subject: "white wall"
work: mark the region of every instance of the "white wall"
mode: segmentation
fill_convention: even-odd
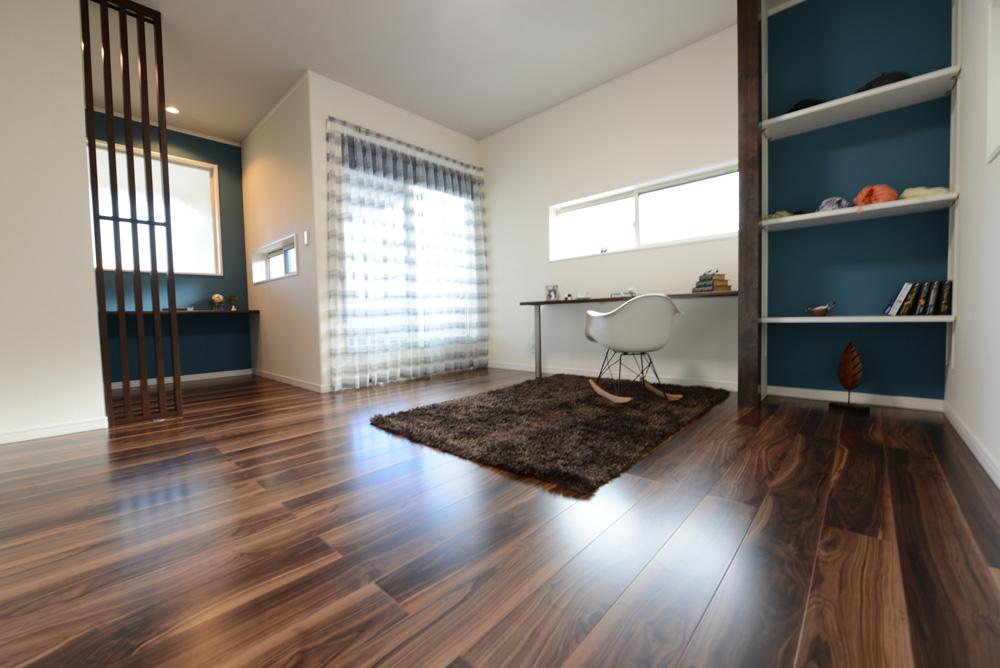
[[[262,375],[317,391],[322,389],[321,380],[316,257],[314,245],[303,247],[303,230],[312,233],[314,220],[310,144],[308,81],[303,77],[245,139],[242,147],[245,238],[248,270],[251,265],[251,256],[256,249],[292,234],[296,234],[298,275],[254,285],[249,271],[247,276],[250,308],[261,310],[254,354],[254,369]]]
[[[737,280],[737,238],[554,262],[548,262],[548,210],[550,205],[737,159],[737,69],[736,30],[731,28],[581,95],[483,140],[482,153],[486,173],[490,298],[490,363],[494,366],[533,369],[532,311],[517,302],[542,298],[545,284],[558,284],[562,293],[588,290],[593,297],[631,286],[640,291],[687,292],[704,269],[720,268],[735,288]],[[662,376],[735,388],[737,317],[735,298],[679,302],[686,315],[678,321],[668,347],[655,359]],[[543,345],[546,371],[596,372],[603,350],[583,338],[584,306],[543,307]]]
[[[960,198],[957,205],[955,290],[956,318],[952,356],[945,396],[945,412],[996,483],[1000,486],[1000,413],[997,409],[1000,392],[1000,347],[997,342],[1000,331],[1000,312],[996,305],[997,258],[1000,253],[1000,158],[990,164],[986,163],[987,143],[987,0],[967,0],[961,4],[959,35],[961,74],[958,99],[959,116],[958,175]],[[1000,72],[993,72],[993,86],[1000,86]]]
[[[0,443],[103,427],[107,424],[104,409],[94,274],[92,263],[85,140],[79,4],[76,0],[4,0],[0,5],[0,77],[6,92],[0,99],[0,142],[5,156],[0,161],[0,195],[4,204],[0,229],[0,314]]]

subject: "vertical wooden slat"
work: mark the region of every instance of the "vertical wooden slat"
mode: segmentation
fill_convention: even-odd
[[[738,404],[742,407],[757,406],[760,401],[761,359],[760,352],[760,268],[761,259],[760,236],[761,154],[759,125],[761,113],[761,63],[760,0],[738,0],[738,152],[740,180],[739,272],[738,343]]]
[[[98,323],[101,348],[102,371],[104,386],[105,410],[110,419],[113,413],[110,363],[108,346],[107,315],[103,261],[101,238],[96,149],[96,138],[94,122],[94,107],[90,23],[89,9],[91,0],[80,0],[85,101],[85,122],[88,150],[93,230],[95,244],[95,275],[98,309]]]
[[[149,416],[151,410],[148,393],[148,375],[145,345],[145,329],[138,231],[138,215],[135,176],[133,122],[132,114],[130,56],[129,48],[128,27],[129,16],[126,11],[118,10],[122,60],[122,98],[128,191],[131,221],[130,222],[133,262],[133,284],[136,327],[141,414],[145,417]],[[136,21],[141,29],[141,21]]]
[[[107,0],[100,0],[100,14],[105,113],[106,134],[114,245],[116,261],[115,272],[115,281],[117,308],[121,373],[122,377],[122,393],[124,416],[127,419],[131,417],[131,390],[129,370],[127,328],[120,234],[120,227],[117,186],[116,151],[116,134],[114,126],[114,100],[111,67],[112,58]]]
[[[85,74],[85,100],[95,244],[97,290],[106,409],[110,422],[117,423],[179,415],[182,409],[178,326],[173,265],[169,186],[162,37],[160,13],[128,0],[80,0]],[[100,40],[103,56],[102,68],[111,204],[111,212],[100,212],[94,115],[95,79],[93,75],[91,21],[92,1],[100,8]],[[101,233],[102,219],[112,222],[117,265],[114,269],[123,392],[122,411],[116,410],[116,399],[111,380],[111,347],[108,339],[106,281]],[[127,318],[134,313],[126,308],[126,280],[121,265],[123,224],[129,224],[132,232],[133,283],[136,324],[140,401],[132,403]],[[127,172],[129,215],[123,216],[124,199],[119,203],[116,155],[117,135],[115,127],[114,79],[111,70],[113,27],[119,31],[122,97],[121,105]],[[149,389],[143,283],[138,232],[140,223],[147,224],[149,232],[151,315],[153,320],[157,399],[154,408]],[[137,50],[143,173],[146,190],[147,217],[139,221],[135,153],[136,149],[132,97],[135,90],[131,77],[129,25],[133,17],[137,27]],[[153,163],[150,99],[152,85],[156,85],[159,131],[158,139],[163,181],[164,221],[156,221],[153,187]],[[166,348],[162,323],[164,314],[169,316],[174,387],[171,406],[166,391]],[[166,232],[167,267],[157,266],[156,230],[159,226]],[[160,272],[167,274],[167,315],[161,311]],[[151,51],[147,49],[147,29],[151,32],[153,43]],[[118,11],[118,23],[111,23],[110,11]],[[150,82],[150,69],[154,70],[155,82]],[[155,66],[150,65],[151,56],[156,58]]]
[[[173,269],[171,215],[168,169],[169,165],[166,120],[166,111],[161,21],[157,20],[154,24],[156,67],[160,161],[162,173],[162,193],[164,209],[166,236],[168,305],[170,328],[174,400],[174,409],[179,416],[182,412],[182,395],[178,327],[176,308],[175,277]]]
[[[140,76],[140,109],[147,205],[147,216],[149,233],[151,306],[154,331],[154,350],[157,380],[157,413],[164,414],[166,406],[164,357],[159,280],[159,271],[156,252],[152,160],[149,107],[149,68],[146,45],[146,18],[140,13],[137,17],[138,24],[137,41]]]

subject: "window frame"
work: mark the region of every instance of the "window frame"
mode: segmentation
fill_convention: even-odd
[[[260,247],[251,254],[249,267],[250,271],[251,284],[256,286],[297,276],[299,263],[297,238],[295,232]],[[282,254],[285,272],[282,276],[271,277],[270,259]],[[253,265],[259,261],[263,262],[265,277],[261,280],[255,280],[253,272]],[[295,271],[288,272],[288,258],[287,254],[289,250],[295,250]]]
[[[221,224],[220,186],[219,181],[218,164],[172,154],[168,154],[168,171],[170,163],[174,163],[204,169],[210,172],[210,180],[214,242],[215,246],[215,272],[173,272],[179,276],[205,276],[220,277],[224,276],[223,255]],[[95,147],[107,151],[109,144],[106,140],[95,140]],[[140,147],[133,147],[133,155],[136,159],[144,156],[144,150]],[[126,144],[115,143],[115,152],[126,153]],[[155,160],[161,160],[159,151],[150,150],[150,157]],[[103,220],[112,220],[111,216],[100,216],[98,211],[98,219]],[[147,274],[151,273],[149,269],[144,270],[139,268],[140,274]],[[117,268],[106,268],[105,272],[114,272]],[[121,269],[126,273],[138,270],[134,267],[130,270]],[[155,218],[154,214],[149,218]]]
[[[667,177],[591,196],[576,199],[549,207],[549,234],[547,240],[549,262],[561,262],[599,256],[627,253],[660,248],[736,238],[739,230],[723,234],[707,235],[671,241],[641,244],[640,239],[639,197],[644,194],[738,172],[738,161],[732,160],[680,173]],[[551,229],[558,215],[629,198],[633,200],[634,214],[633,225],[634,245],[628,248],[553,259]]]

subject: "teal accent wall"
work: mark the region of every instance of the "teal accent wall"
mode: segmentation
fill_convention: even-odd
[[[878,1],[848,0],[809,0],[771,17],[768,26],[768,104],[771,117],[786,113],[795,102],[806,98],[833,99],[850,94],[882,72],[903,71],[915,76],[951,65],[951,0]],[[948,211],[941,211],[768,234],[768,316],[805,316],[805,307],[837,300],[835,315],[880,315],[905,281],[934,281],[947,279]],[[769,210],[814,211],[825,197],[841,196],[851,200],[864,185],[887,183],[900,191],[909,186],[949,186],[950,136],[950,99],[942,99],[769,143]],[[847,342],[855,342],[865,362],[864,392],[942,399],[944,392],[946,324],[781,325],[768,325],[768,385],[840,390],[835,365]]]
[[[211,276],[176,274],[175,290],[178,309],[193,305],[197,309],[208,309],[210,294],[237,295],[239,308],[246,309],[248,305],[243,216],[241,148],[168,129],[168,154],[218,165],[220,219],[223,275]],[[179,319],[179,339],[182,374],[193,374],[251,368],[250,316],[213,316],[181,315]],[[113,380],[121,380],[117,316],[109,315],[109,336],[112,354],[111,363]],[[135,379],[138,359],[134,317],[129,317],[128,327],[130,376]],[[117,307],[114,272],[105,272],[105,291],[109,312]],[[132,310],[135,304],[132,272],[125,272],[125,307]],[[95,113],[95,129],[98,140],[107,140],[104,114]],[[150,309],[150,285],[148,273],[142,275],[144,309]],[[124,143],[124,120],[114,118],[116,144]],[[148,363],[153,370],[152,334],[147,337]],[[134,145],[141,148],[141,136],[138,123],[133,125]],[[160,286],[161,303],[166,306],[166,280],[161,274]],[[152,316],[147,316],[146,331],[152,333]],[[158,150],[154,135],[153,150]]]

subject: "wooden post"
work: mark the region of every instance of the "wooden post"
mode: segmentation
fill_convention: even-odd
[[[739,227],[738,368],[738,406],[743,407],[757,406],[760,401],[761,360],[760,347],[760,304],[761,247],[760,236],[761,171],[761,142],[759,126],[761,118],[761,53],[760,0],[738,0],[738,143],[740,215]]]

